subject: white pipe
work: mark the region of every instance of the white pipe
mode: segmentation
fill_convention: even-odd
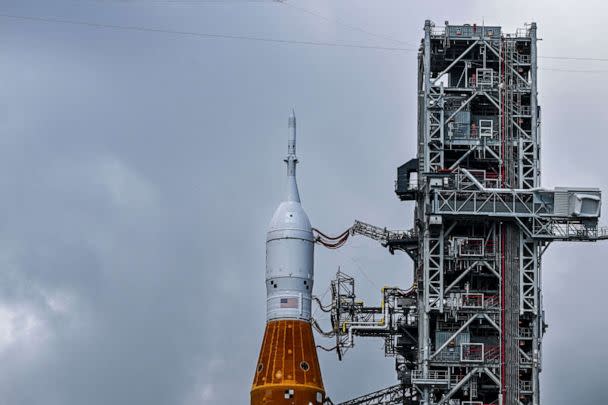
[[[353,322],[347,325],[348,331],[348,336],[347,347],[354,347],[353,338],[353,330],[388,330],[389,326],[389,305],[385,302],[383,296],[383,307],[384,305],[383,319],[378,322]]]
[[[479,191],[488,192],[495,192],[502,193],[509,192],[507,193],[520,192],[527,192],[544,191],[548,192],[553,191],[545,188],[536,187],[538,188],[521,189],[499,188],[487,188],[480,183],[467,169],[462,168],[458,169],[468,178],[481,190]]]

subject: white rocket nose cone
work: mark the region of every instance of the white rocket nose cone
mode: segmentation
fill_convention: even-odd
[[[307,215],[299,202],[287,201],[281,203],[275,212],[270,222],[268,231],[271,232],[281,230],[295,230],[307,232],[312,232],[311,224]]]

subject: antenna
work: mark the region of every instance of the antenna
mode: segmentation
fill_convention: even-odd
[[[298,161],[296,154],[296,121],[295,112],[292,108],[292,112],[288,120],[289,135],[288,136],[288,154],[284,161],[285,161],[287,165],[288,187],[287,201],[291,201],[300,202],[300,199],[296,179],[296,165]]]

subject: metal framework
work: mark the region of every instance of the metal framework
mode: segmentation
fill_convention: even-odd
[[[541,256],[552,241],[594,241],[608,238],[606,229],[598,228],[601,200],[599,188],[540,188],[540,108],[537,101],[537,26],[533,23],[506,35],[499,26],[449,25],[438,27],[426,20],[419,55],[418,92],[418,156],[397,169],[396,193],[402,201],[416,201],[415,228],[407,232],[392,231],[357,222],[351,231],[377,240],[392,251],[403,250],[414,260],[415,277],[412,289],[384,288],[381,307],[368,307],[356,300],[353,279],[340,272],[332,285],[332,321],[339,354],[354,345],[354,336],[376,336],[386,339],[385,355],[396,356],[396,369],[400,384],[345,404],[506,405],[539,405],[539,375],[542,369],[541,345],[545,327],[541,288]],[[380,395],[386,391],[411,393],[406,397]]]
[[[401,384],[397,384],[357,398],[340,403],[339,405],[375,405],[390,404],[413,403],[412,400],[413,394],[411,389],[407,389]]]

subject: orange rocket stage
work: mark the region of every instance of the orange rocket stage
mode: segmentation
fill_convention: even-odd
[[[294,405],[313,405],[322,404],[325,399],[325,394],[314,339],[310,322],[301,320],[275,320],[267,323],[264,337],[251,391],[251,405],[287,404]]]

